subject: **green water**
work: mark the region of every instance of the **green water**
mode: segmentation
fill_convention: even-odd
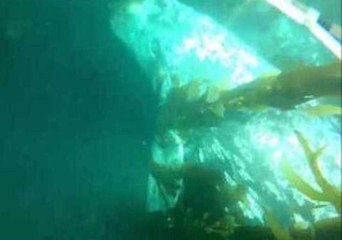
[[[226,96],[235,88],[271,73],[291,70],[304,64],[318,66],[336,59],[307,29],[297,24],[263,1],[239,1],[227,0],[220,5],[214,0],[209,4],[196,0],[117,0],[0,0],[0,240],[111,240],[224,239],[208,232],[205,225],[190,227],[202,216],[215,223],[219,216],[231,215],[226,224],[235,231],[230,239],[274,239],[266,219],[274,218],[284,230],[304,221],[309,224],[339,215],[331,204],[316,207],[318,203],[307,198],[287,180],[281,168],[287,162],[311,185],[317,185],[295,133],[302,133],[313,148],[326,145],[320,162],[323,174],[331,184],[340,185],[340,148],[341,136],[340,116],[314,117],[305,112],[305,108],[320,101],[313,101],[296,109],[279,109],[268,107],[223,109],[223,117],[205,118],[206,107],[189,100],[189,96],[195,98],[217,88]],[[163,174],[153,180],[149,172],[153,173],[151,159],[160,164],[169,163],[178,176],[177,167],[190,166],[187,177],[185,169],[182,183],[166,194],[160,194]],[[338,23],[339,15],[329,4],[316,0],[313,6],[321,9],[325,19]],[[223,202],[219,193],[228,193],[222,190],[224,186],[229,186],[229,201]],[[253,90],[261,82],[255,81],[245,87]],[[209,216],[212,209],[216,209],[217,217]],[[334,227],[330,236],[339,238]],[[283,99],[291,98],[291,93],[284,93]],[[339,103],[325,99],[330,105]]]
[[[129,239],[134,236],[129,227],[136,223],[145,209],[145,198],[147,170],[146,165],[146,147],[142,143],[150,138],[153,121],[154,96],[146,78],[141,72],[130,52],[113,34],[109,25],[108,1],[100,1],[24,0],[20,1],[2,0],[0,4],[0,50],[1,54],[0,67],[0,221],[0,239],[7,240],[118,239]]]

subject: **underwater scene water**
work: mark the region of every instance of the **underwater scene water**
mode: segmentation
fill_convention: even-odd
[[[341,233],[341,2],[337,0],[207,0],[0,0],[0,217],[0,240],[189,240],[216,239],[302,240],[341,239]]]

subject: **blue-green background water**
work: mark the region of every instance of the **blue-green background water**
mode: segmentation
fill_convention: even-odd
[[[331,205],[313,212],[311,208],[314,204],[307,199],[286,180],[280,168],[283,162],[292,164],[310,184],[315,184],[293,130],[301,131],[314,147],[327,145],[321,160],[323,173],[335,186],[340,186],[340,152],[341,132],[340,118],[335,116],[315,117],[306,114],[301,107],[288,111],[269,108],[258,111],[228,111],[217,127],[192,127],[185,139],[176,131],[170,131],[169,139],[163,143],[158,137],[153,139],[157,105],[164,103],[173,86],[172,78],[176,76],[182,85],[201,78],[208,88],[219,84],[225,91],[270,73],[292,70],[298,66],[327,64],[336,58],[304,27],[297,24],[263,1],[246,1],[225,0],[222,8],[214,0],[207,5],[197,0],[117,0],[0,0],[0,228],[0,240],[33,239],[90,239],[143,239],[146,211],[153,209],[161,210],[159,201],[164,201],[148,180],[148,162],[151,158],[165,163],[200,162],[222,166],[229,184],[243,184],[248,188],[246,205],[239,205],[248,224],[266,225],[262,207],[268,207],[280,223],[287,227],[304,220],[308,223],[337,215]],[[314,5],[331,21],[341,23],[336,8],[322,0],[316,0]],[[319,100],[307,104],[317,105]]]
[[[153,107],[155,102],[151,89],[128,49],[115,37],[110,27],[108,1],[56,0],[1,0],[0,5],[0,82],[0,240],[81,239],[136,239],[132,227],[138,223],[145,210],[145,198],[147,170],[146,165],[147,149],[143,142],[149,140],[154,117]]]

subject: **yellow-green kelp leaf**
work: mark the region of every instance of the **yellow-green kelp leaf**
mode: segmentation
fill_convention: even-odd
[[[342,113],[342,108],[337,106],[329,105],[319,105],[317,106],[313,106],[307,107],[303,109],[306,113],[312,116],[322,116],[337,115],[341,115]]]
[[[296,130],[295,132],[296,136],[304,151],[309,165],[312,172],[315,178],[315,180],[320,187],[322,191],[322,194],[327,198],[326,202],[327,201],[333,204],[337,211],[341,212],[342,207],[341,204],[341,190],[329,183],[323,175],[320,169],[318,164],[318,160],[319,156],[323,153],[325,146],[320,147],[316,150],[314,151],[312,150],[308,141],[300,132]]]
[[[315,189],[308,183],[301,178],[293,169],[288,163],[284,163],[282,166],[282,170],[285,177],[292,186],[294,187],[303,194],[309,198],[313,200],[320,201],[328,201],[328,199],[323,193],[318,191]]]
[[[272,232],[274,236],[277,240],[293,240],[287,228],[283,227],[277,220],[268,208],[264,208],[264,214],[267,224],[271,229]]]

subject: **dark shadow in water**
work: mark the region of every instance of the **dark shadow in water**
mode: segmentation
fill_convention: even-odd
[[[147,79],[139,68],[132,55],[114,35],[110,28],[108,1],[104,0],[93,1],[73,0],[5,0],[0,2],[0,49],[2,56],[0,62],[0,195],[0,239],[14,240],[19,239],[69,239],[142,239],[131,233],[134,226],[138,226],[144,214],[147,170],[146,160],[148,155],[147,146],[142,143],[152,137],[155,100]]]

